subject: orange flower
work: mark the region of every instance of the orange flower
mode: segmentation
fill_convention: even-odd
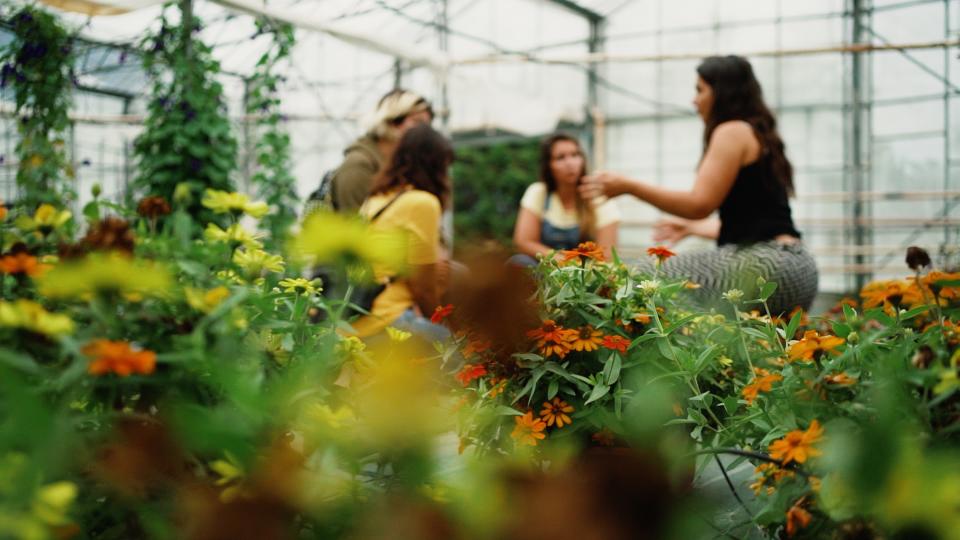
[[[631,342],[630,340],[618,335],[608,335],[604,337],[601,345],[606,348],[619,351],[621,353],[625,353]]]
[[[88,368],[88,372],[92,375],[102,375],[112,372],[122,377],[126,377],[133,373],[137,373],[145,375],[153,373],[155,369],[156,357],[155,352],[147,350],[136,350],[132,349],[129,342],[123,341],[112,341],[104,339],[99,339],[88,343],[81,351],[93,359]]]
[[[857,379],[851,377],[844,372],[824,377],[824,381],[830,384],[845,386],[849,386],[855,384],[857,381]]]
[[[471,357],[484,352],[488,350],[492,347],[492,343],[488,340],[482,340],[470,339],[463,351],[463,355],[466,357]]]
[[[467,386],[470,382],[487,374],[487,370],[485,366],[481,364],[466,364],[456,375],[457,380],[460,381],[463,386]]]
[[[754,492],[758,496],[765,486],[767,494],[772,494],[775,490],[775,486],[768,484],[774,484],[779,483],[782,479],[795,476],[794,472],[780,467],[773,463],[763,463],[755,468],[755,472],[758,476],[757,480],[749,486]]]
[[[802,508],[805,498],[801,498],[786,512],[786,530],[788,537],[792,537],[800,528],[805,528],[811,522],[812,516],[808,511]]]
[[[537,345],[541,349],[541,353],[547,357],[554,355],[563,358],[571,349],[572,345],[571,343],[576,337],[577,331],[564,328],[556,324],[554,320],[544,320],[542,327],[527,332],[528,337],[538,340]]]
[[[822,455],[821,451],[812,446],[822,440],[823,430],[817,420],[813,420],[806,431],[798,430],[791,431],[782,438],[772,442],[769,447],[770,457],[781,461],[784,466],[792,461],[802,464],[810,457]]]
[[[515,439],[518,444],[533,446],[537,446],[539,440],[543,440],[546,436],[543,432],[546,427],[546,423],[538,418],[534,418],[532,411],[529,411],[522,416],[515,416],[515,426],[510,436]]]
[[[579,244],[577,248],[572,250],[562,250],[560,253],[562,257],[560,263],[565,263],[575,259],[583,261],[587,259],[593,259],[599,262],[605,262],[603,250],[594,242],[590,241]]]
[[[803,361],[808,362],[813,360],[815,355],[817,355],[828,352],[832,354],[840,354],[835,349],[840,345],[844,343],[845,339],[834,336],[821,336],[814,330],[807,330],[802,339],[790,345],[787,352],[790,361]]]
[[[540,413],[540,417],[546,422],[547,426],[551,426],[556,425],[558,429],[566,425],[572,424],[572,420],[567,414],[574,412],[575,408],[558,397],[554,397],[552,401],[543,402],[543,408]]]
[[[902,306],[914,306],[926,303],[923,292],[917,284],[915,278],[903,280],[876,281],[865,285],[860,294],[863,299],[863,308],[868,309],[882,306],[886,312],[891,313]]]
[[[432,314],[430,319],[433,324],[438,324],[451,314],[454,308],[453,304],[448,304],[445,306],[437,306]]]
[[[677,255],[665,246],[656,246],[647,249],[648,255],[657,257],[657,263],[661,264],[665,261],[671,257]]]
[[[943,286],[938,282],[947,281],[953,281],[960,280],[960,272],[952,273],[948,273],[934,270],[930,272],[922,278],[922,284],[932,292],[936,291],[938,296],[942,299],[960,299],[960,287],[956,286]]]
[[[855,309],[858,307],[858,303],[856,299],[848,297],[844,297],[833,306],[829,311],[830,313],[834,314],[838,314],[843,312],[843,306],[848,306]]]
[[[608,447],[612,447],[615,442],[615,436],[613,432],[607,428],[603,428],[601,431],[594,433],[591,437],[593,442],[600,446]]]
[[[743,388],[742,393],[748,405],[753,403],[758,396],[760,392],[768,392],[772,390],[772,384],[783,379],[781,375],[776,373],[772,374],[767,370],[759,368],[754,368],[755,377],[751,382]]]
[[[41,275],[46,271],[50,269],[50,265],[42,264],[38,262],[37,258],[25,252],[19,252],[7,255],[0,258],[0,272],[8,274],[23,274],[31,277],[35,277]]]
[[[487,394],[488,398],[492,399],[503,393],[508,382],[508,380],[494,377],[489,380],[491,387]]]
[[[599,346],[603,341],[603,335],[601,331],[596,330],[590,325],[585,325],[573,334],[574,338],[571,342],[571,349],[578,351],[592,351],[597,350]]]
[[[5,204],[1,198],[0,201],[0,221],[4,220],[6,217],[8,212]]]

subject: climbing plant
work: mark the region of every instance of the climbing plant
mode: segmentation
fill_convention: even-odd
[[[196,35],[201,28],[201,22],[192,18],[187,0],[181,7],[181,24],[171,24],[166,10],[161,14],[159,31],[144,38],[140,45],[143,52],[143,65],[154,83],[144,130],[134,143],[138,169],[133,186],[144,195],[161,196],[169,200],[178,200],[184,210],[200,221],[215,221],[214,216],[199,203],[206,188],[233,192],[232,172],[236,167],[237,144],[231,130],[221,84],[217,80],[221,65],[212,57],[212,48],[202,42]]]
[[[12,40],[0,52],[0,85],[11,88],[15,99],[15,112],[18,118],[18,140],[15,150],[18,161],[16,180],[20,193],[21,202],[29,208],[47,202],[61,207],[74,197],[72,186],[74,171],[67,160],[65,138],[70,125],[68,115],[73,84],[72,66],[74,55],[72,36],[52,14],[27,5],[12,15]]]
[[[296,220],[298,200],[295,177],[291,173],[290,138],[284,126],[284,118],[280,111],[280,99],[278,93],[278,85],[283,79],[275,73],[278,64],[289,57],[295,41],[293,26],[257,19],[257,35],[266,34],[272,36],[273,42],[257,62],[253,76],[248,81],[246,100],[246,111],[249,118],[254,118],[256,142],[254,147],[255,171],[251,178],[258,197],[271,205],[271,212],[261,220],[261,224],[269,233],[268,243],[278,246],[282,246],[290,228]]]

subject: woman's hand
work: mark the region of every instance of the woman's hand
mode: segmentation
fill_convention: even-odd
[[[630,180],[624,176],[617,173],[605,171],[601,171],[584,177],[579,188],[580,196],[587,200],[591,200],[598,197],[603,196],[611,198],[621,195],[629,191]]]
[[[653,242],[660,243],[674,244],[684,239],[692,233],[689,221],[676,218],[662,218],[655,223],[653,227]]]

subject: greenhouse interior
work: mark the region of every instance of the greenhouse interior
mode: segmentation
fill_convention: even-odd
[[[960,1],[937,0],[1,0],[0,25],[0,538],[153,538],[628,539],[787,538],[960,540]]]

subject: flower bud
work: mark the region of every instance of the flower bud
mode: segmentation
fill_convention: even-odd
[[[907,248],[905,261],[909,268],[917,272],[921,271],[922,269],[931,265],[931,259],[927,251],[922,248],[915,246],[911,246]]]
[[[102,187],[100,183],[94,183],[91,188],[91,193],[94,198],[98,198],[101,195],[102,191]]]
[[[851,344],[856,344],[858,343],[860,338],[858,333],[855,331],[851,331],[847,336],[846,341]]]

